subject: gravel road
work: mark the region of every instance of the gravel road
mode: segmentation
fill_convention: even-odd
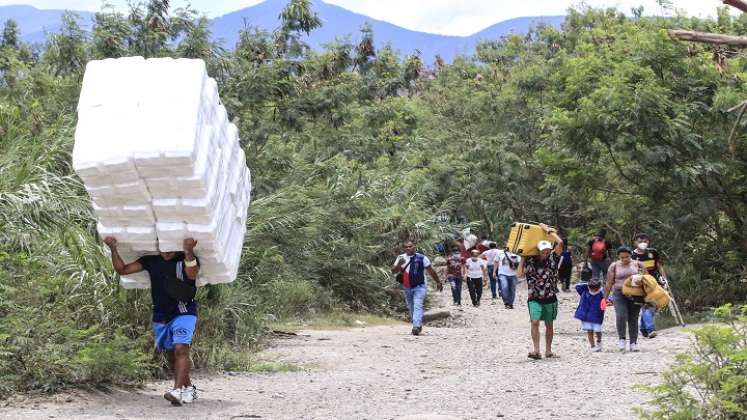
[[[508,310],[485,299],[479,308],[465,306],[441,326],[427,326],[420,337],[411,336],[409,325],[401,324],[330,331],[303,331],[298,337],[276,341],[261,357],[304,366],[301,372],[264,374],[198,374],[195,381],[203,390],[195,404],[183,407],[171,407],[161,396],[168,382],[154,382],[137,391],[116,391],[108,393],[69,393],[43,399],[16,401],[0,410],[0,419],[271,419],[337,420],[380,419],[436,420],[461,419],[622,419],[635,418],[632,408],[646,402],[647,395],[632,388],[634,384],[653,384],[677,352],[686,351],[690,341],[689,335],[678,328],[662,331],[656,339],[640,341],[641,353],[617,353],[613,326],[614,310],[608,310],[605,321],[605,352],[591,354],[585,337],[573,315],[578,300],[575,293],[562,293],[556,331],[555,350],[561,357],[557,359],[530,360],[526,356],[530,346],[528,315],[525,301],[526,287],[522,282],[519,287],[516,309]],[[430,297],[439,306],[451,308],[447,293],[431,292]]]

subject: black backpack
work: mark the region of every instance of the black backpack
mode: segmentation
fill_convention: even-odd
[[[183,260],[177,262],[175,271],[168,274],[165,280],[166,292],[172,298],[180,302],[184,302],[188,303],[194,300],[197,291],[196,282],[189,280],[186,274]]]

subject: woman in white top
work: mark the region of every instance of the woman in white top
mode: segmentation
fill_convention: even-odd
[[[472,303],[475,307],[479,307],[483,288],[485,285],[485,279],[487,276],[487,262],[479,257],[480,253],[478,250],[472,250],[470,258],[466,260],[464,267],[465,275]]]

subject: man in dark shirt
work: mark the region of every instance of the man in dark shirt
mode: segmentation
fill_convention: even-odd
[[[572,275],[573,261],[573,257],[572,257],[574,249],[573,246],[568,246],[562,253],[560,258],[558,276],[559,274],[559,280],[562,286],[562,290],[565,292],[570,292],[570,282]]]
[[[154,340],[158,350],[166,352],[170,367],[174,373],[174,388],[165,393],[163,397],[175,405],[192,402],[196,397],[196,390],[191,382],[189,374],[191,366],[190,349],[197,320],[197,305],[193,293],[199,269],[199,262],[194,254],[194,249],[197,243],[193,238],[185,239],[183,243],[183,252],[161,252],[157,255],[141,256],[137,261],[126,264],[118,254],[116,238],[108,237],[103,241],[111,250],[112,261],[115,271],[121,275],[135,274],[144,270],[148,272],[151,280],[151,294],[153,305],[153,318]]]
[[[558,312],[557,287],[560,256],[563,250],[563,241],[557,234],[555,230],[544,224],[539,225],[555,241],[554,245],[547,241],[540,241],[537,246],[540,255],[525,258],[520,265],[517,273],[519,277],[526,276],[528,291],[528,304],[531,326],[531,336],[533,344],[533,351],[527,356],[533,359],[540,359],[540,339],[539,326],[540,320],[545,322],[545,340],[546,348],[545,357],[550,358],[558,357],[552,351],[552,342],[554,333],[553,324]]]

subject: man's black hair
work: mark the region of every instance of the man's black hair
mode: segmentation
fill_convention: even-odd
[[[631,248],[627,246],[621,246],[617,249],[617,253],[618,257],[621,253],[627,253],[632,254],[632,252],[633,252]]]
[[[601,238],[606,238],[607,230],[603,228],[598,231],[597,236]]]
[[[649,237],[646,233],[640,232],[635,237],[636,240],[641,239],[649,239]]]
[[[489,248],[492,249],[493,249],[497,248],[497,244],[494,242],[490,242],[489,244]]]

